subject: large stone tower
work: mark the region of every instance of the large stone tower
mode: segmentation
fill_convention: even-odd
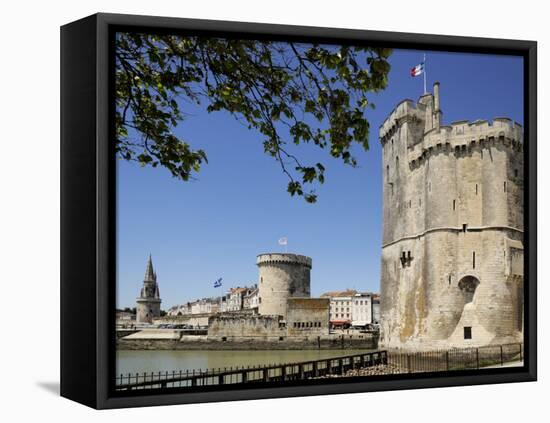
[[[381,304],[382,344],[391,347],[431,348],[438,347],[479,345],[522,340],[523,319],[523,134],[521,126],[506,118],[495,118],[492,123],[481,120],[472,122],[460,121],[443,127],[438,82],[433,92],[421,96],[416,104],[409,99],[399,103],[379,129],[383,153],[383,238],[381,268]]]
[[[139,296],[136,301],[137,304],[136,309],[136,323],[152,323],[153,319],[160,316],[160,306],[161,302],[157,280],[157,276],[153,269],[151,256],[149,256],[142,288]]]
[[[312,259],[306,256],[294,254],[280,253],[271,253],[267,254],[262,254],[257,256],[257,265],[259,268],[259,305],[258,310],[260,315],[282,315],[286,320],[287,312],[287,299],[291,297],[310,297],[310,272],[312,265]]]

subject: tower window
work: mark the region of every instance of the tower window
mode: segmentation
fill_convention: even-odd
[[[448,277],[448,282],[450,286],[451,284],[451,274],[449,274]]]
[[[476,184],[475,187],[475,192],[477,196],[478,194],[478,184]]]
[[[472,254],[472,266],[474,270],[475,268],[476,263],[475,258],[476,260],[475,254],[475,250]]]
[[[453,211],[456,210],[456,200],[453,200]]]
[[[464,339],[472,339],[472,327],[464,327]]]
[[[504,181],[503,188],[504,188],[504,192],[508,191],[507,190],[507,185],[506,181]]]
[[[467,224],[463,224],[462,227],[463,232],[465,233],[467,229]]]
[[[518,176],[518,172],[519,174],[518,169],[515,169],[514,171],[514,175],[517,179]]]
[[[386,176],[388,180],[389,178],[389,165],[387,165],[386,168]]]

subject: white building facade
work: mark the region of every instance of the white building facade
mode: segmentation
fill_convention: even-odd
[[[362,327],[379,322],[379,295],[368,292],[358,292],[354,290],[346,290],[344,291],[330,291],[321,296],[330,298],[329,315],[329,319],[332,327]],[[378,312],[378,317],[375,316]]]
[[[352,297],[351,318],[351,326],[366,326],[372,323],[373,308],[372,310],[372,294],[368,293],[357,293]]]

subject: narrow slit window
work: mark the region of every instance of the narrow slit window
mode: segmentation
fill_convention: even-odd
[[[464,339],[472,339],[472,327],[464,327]]]
[[[477,196],[478,194],[478,184],[476,184],[475,187],[475,192]]]
[[[453,211],[456,210],[456,200],[453,200]]]
[[[449,274],[448,277],[448,284],[451,285],[451,274]]]
[[[504,181],[503,188],[504,188],[504,192],[508,191],[507,190],[507,185],[506,181]]]
[[[476,263],[475,250],[472,254],[472,268],[475,269]]]
[[[465,233],[467,229],[467,224],[463,224],[462,227],[463,232]]]

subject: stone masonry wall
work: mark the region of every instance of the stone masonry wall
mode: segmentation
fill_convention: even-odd
[[[287,317],[286,321],[287,333],[289,336],[302,335],[329,335],[329,312],[330,298],[289,298],[287,306]]]
[[[209,318],[208,329],[208,338],[221,337],[277,337],[286,335],[286,328],[282,323],[279,316],[264,316],[256,315],[252,316],[249,315],[245,316],[215,316]]]

